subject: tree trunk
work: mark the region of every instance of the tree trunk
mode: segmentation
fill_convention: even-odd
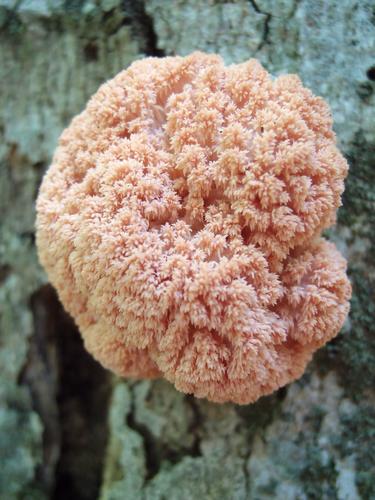
[[[190,499],[369,499],[375,497],[374,433],[375,417],[375,309],[374,300],[375,266],[374,250],[375,232],[375,49],[374,4],[372,0],[249,0],[106,0],[102,2],[67,0],[0,0],[0,225],[0,499]],[[34,243],[35,198],[42,175],[49,164],[59,134],[102,82],[108,79],[139,57],[190,53],[197,49],[221,54],[229,64],[257,57],[271,74],[298,73],[306,86],[326,99],[332,108],[340,147],[351,165],[337,227],[328,233],[348,259],[353,292],[350,317],[340,335],[317,354],[302,379],[251,405],[215,404],[181,394],[165,381],[130,382],[115,379],[87,355],[72,320],[65,314],[38,263]]]

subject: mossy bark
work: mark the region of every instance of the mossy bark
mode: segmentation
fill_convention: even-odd
[[[142,1],[0,0],[0,228],[0,498],[149,499],[214,499],[313,498],[366,499],[375,497],[375,480],[373,432],[375,421],[375,305],[375,235],[375,52],[374,3],[370,0],[281,0],[148,0]],[[250,406],[216,405],[182,395],[163,381],[130,383],[113,379],[84,352],[78,332],[63,311],[38,264],[34,243],[34,202],[40,180],[51,159],[58,135],[101,83],[143,55],[185,54],[197,49],[220,53],[229,64],[256,56],[272,74],[296,71],[311,90],[327,99],[333,110],[338,141],[351,166],[337,227],[328,233],[348,259],[354,293],[350,317],[341,334],[315,357],[303,379]]]

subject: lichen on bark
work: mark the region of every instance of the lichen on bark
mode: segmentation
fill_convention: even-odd
[[[375,54],[374,6],[372,1],[244,0],[173,0],[118,1],[0,1],[0,50],[2,91],[0,95],[0,281],[0,463],[0,498],[132,498],[260,498],[311,498],[368,499],[374,497],[375,472],[373,447],[375,362],[374,249]],[[348,259],[354,292],[350,317],[341,334],[315,357],[303,379],[248,407],[212,404],[180,394],[164,381],[131,383],[109,379],[100,368],[95,369],[84,356],[76,329],[63,313],[38,264],[34,244],[34,202],[40,179],[49,163],[60,132],[101,83],[143,55],[185,54],[197,49],[220,53],[229,64],[256,56],[272,74],[298,72],[306,86],[324,97],[332,107],[339,143],[351,166],[337,227],[328,233]],[[80,392],[88,380],[95,381],[100,393],[80,402]],[[68,372],[73,366],[65,362],[70,352],[77,361],[77,388]],[[102,431],[100,448],[86,445]],[[72,454],[80,454],[80,447],[87,451],[74,462]],[[102,460],[92,461],[89,456],[100,453]],[[98,474],[95,479],[87,472],[94,467]],[[47,390],[50,406],[40,395]],[[69,441],[66,430],[71,428],[73,433]],[[94,417],[96,406],[102,406]]]

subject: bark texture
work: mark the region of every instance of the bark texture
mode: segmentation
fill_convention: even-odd
[[[0,499],[189,499],[369,499],[375,497],[374,431],[375,419],[375,304],[375,164],[375,9],[373,0],[249,0],[122,0],[85,1],[67,0],[0,0],[0,463]],[[34,243],[34,203],[41,177],[48,165],[59,134],[99,85],[138,58],[148,55],[187,54],[195,49],[220,53],[229,64],[256,56],[272,74],[298,72],[306,86],[325,98],[332,106],[340,146],[351,166],[337,227],[329,233],[349,261],[349,271],[354,290],[350,317],[340,335],[316,355],[303,379],[250,406],[216,405],[180,394],[163,381],[132,383],[116,380],[93,361],[84,350],[77,330],[60,306],[37,261]]]

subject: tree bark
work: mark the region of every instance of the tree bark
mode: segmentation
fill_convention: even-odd
[[[375,237],[375,49],[374,4],[372,0],[254,0],[136,0],[77,1],[73,0],[0,0],[0,228],[0,499],[197,499],[369,499],[375,497],[375,444],[372,438],[375,421],[375,316],[374,295],[375,273],[374,245]],[[35,199],[41,178],[49,164],[60,133],[100,84],[142,56],[184,55],[196,50],[220,53],[229,64],[255,57],[273,74],[297,73],[313,92],[324,97],[331,106],[340,147],[351,165],[337,226],[328,233],[348,259],[353,291],[350,317],[339,336],[317,354],[302,379],[249,406],[218,405],[181,394],[165,381],[132,382],[115,379],[87,355],[72,320],[65,314],[38,263],[34,242]]]

